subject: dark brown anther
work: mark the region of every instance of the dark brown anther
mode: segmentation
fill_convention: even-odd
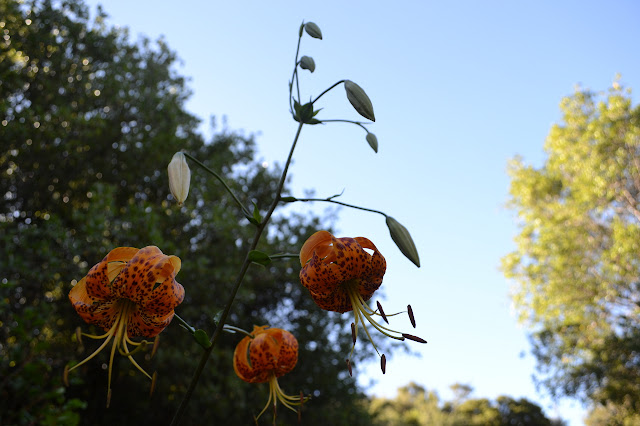
[[[150,356],[150,358],[153,358],[157,351],[159,344],[159,335],[157,335],[154,341],[154,342]]]
[[[402,336],[407,339],[415,341],[421,343],[427,343],[427,341],[419,337],[412,335],[404,333],[403,332]]]
[[[152,396],[155,389],[155,387],[157,379],[157,372],[154,372],[153,376],[152,377],[152,381],[149,396],[150,397]]]
[[[66,387],[70,386],[69,385],[68,376],[69,372],[69,368],[66,364],[64,369],[63,376],[63,382]]]
[[[354,344],[355,346],[356,340],[356,333],[355,324],[352,322],[351,324],[352,338]]]
[[[379,301],[377,301],[377,306],[380,313],[380,314],[386,323],[389,324],[389,322],[385,314]]]
[[[346,361],[349,373],[352,378],[352,367],[350,361],[350,359],[347,359]]]
[[[413,328],[416,328],[416,323],[413,312],[411,306],[412,305],[407,305],[408,313]]]
[[[384,354],[382,354],[381,359],[381,369],[384,375],[386,372],[386,358]]]
[[[84,348],[82,338],[82,332],[80,327],[77,327],[76,330],[76,337],[78,342],[78,346],[77,350],[79,354],[80,353],[84,351]]]
[[[299,394],[300,400],[300,408],[297,409],[298,419],[298,424],[301,424],[301,413],[302,405],[303,405],[305,401],[304,399],[304,395],[302,391],[300,391],[300,396]]]

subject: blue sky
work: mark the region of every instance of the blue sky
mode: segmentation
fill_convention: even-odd
[[[387,258],[388,267],[383,286],[385,311],[401,310],[411,302],[419,324],[416,333],[430,341],[427,346],[411,345],[422,354],[420,359],[396,354],[388,358],[386,375],[380,375],[377,362],[357,372],[371,394],[393,397],[397,388],[413,380],[449,399],[449,385],[466,382],[476,388],[473,396],[493,398],[501,394],[528,398],[541,404],[549,416],[558,415],[578,426],[583,409],[567,400],[554,403],[536,390],[531,378],[535,368],[525,330],[517,325],[508,294],[510,285],[499,272],[500,258],[512,250],[517,228],[513,215],[504,208],[508,192],[507,161],[517,154],[536,166],[544,161],[543,144],[552,124],[560,120],[559,102],[579,85],[597,91],[608,89],[619,72],[622,84],[640,91],[640,55],[636,54],[640,31],[640,5],[634,1],[572,1],[554,2],[482,1],[412,1],[184,2],[112,0],[104,2],[111,24],[129,27],[133,38],[142,33],[154,39],[162,35],[183,61],[178,72],[191,78],[189,85],[194,93],[186,108],[203,119],[202,132],[210,135],[209,116],[216,115],[219,125],[224,115],[229,129],[256,135],[262,161],[270,165],[284,162],[296,127],[288,114],[287,83],[292,71],[298,28],[303,20],[316,22],[323,31],[323,41],[304,37],[300,53],[315,58],[316,72],[301,74],[303,98],[314,97],[335,82],[346,77],[362,86],[373,101],[377,122],[369,127],[381,143],[378,155],[370,151],[361,128],[340,124],[305,127],[291,172],[295,196],[313,187],[322,198],[344,191],[344,202],[384,210],[409,228],[420,252],[422,267],[417,269],[397,251],[380,216],[346,209],[340,211],[337,236],[367,236]],[[322,98],[320,118],[359,119],[339,87]],[[408,331],[408,321],[396,320],[394,325]],[[327,205],[307,206],[320,214]]]

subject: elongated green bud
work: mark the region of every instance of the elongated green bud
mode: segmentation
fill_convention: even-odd
[[[420,267],[420,262],[418,253],[414,243],[407,229],[395,219],[387,215],[386,219],[386,223],[389,229],[392,238],[402,253],[412,262],[417,266]]]
[[[315,64],[314,59],[308,56],[302,56],[300,60],[300,67],[303,69],[307,69],[312,73],[314,72],[315,68]]]
[[[375,122],[375,117],[371,101],[363,89],[355,83],[349,80],[345,80],[344,85],[348,99],[357,112],[364,117]]]
[[[181,152],[176,152],[168,166],[170,192],[179,204],[182,205],[187,198],[189,190],[191,173],[184,154]]]
[[[372,133],[367,133],[366,138],[366,140],[369,144],[372,149],[377,153],[378,151],[378,141],[376,135]]]
[[[322,39],[322,34],[320,29],[315,23],[311,22],[307,22],[304,26],[305,30],[312,38],[321,39]]]

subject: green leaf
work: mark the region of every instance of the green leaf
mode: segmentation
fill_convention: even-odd
[[[211,343],[207,334],[204,330],[200,329],[197,329],[194,333],[194,338],[199,345],[206,349],[210,347]]]
[[[253,212],[251,217],[247,216],[246,216],[249,221],[253,224],[257,226],[258,226],[262,223],[263,217],[262,217],[258,208],[255,202],[253,202],[254,208]]]
[[[268,266],[271,262],[272,260],[267,254],[257,250],[253,250],[249,252],[248,257],[251,262],[264,266]]]
[[[294,99],[294,109],[296,110],[296,114],[294,116],[294,120],[298,122],[302,122],[306,124],[319,124],[323,121],[313,118],[313,117],[318,114],[320,110],[313,110],[313,103],[309,102],[303,105],[298,105],[296,108],[296,103]]]
[[[299,200],[295,197],[291,196],[287,196],[285,197],[281,197],[280,200],[284,202],[295,202]]]
[[[212,319],[217,327],[218,322],[219,323],[223,313],[223,310],[220,310],[216,312]]]

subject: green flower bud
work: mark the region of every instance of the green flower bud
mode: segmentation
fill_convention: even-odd
[[[311,22],[307,22],[304,27],[305,27],[306,32],[313,38],[320,39],[322,39],[322,34],[320,29],[315,23]]]
[[[378,151],[378,144],[377,137],[372,133],[367,133],[366,138],[367,141],[372,149],[377,153]]]
[[[300,67],[303,69],[307,69],[312,73],[314,72],[315,68],[315,64],[314,59],[308,56],[302,56],[300,60]]]
[[[412,239],[407,229],[395,219],[389,216],[386,217],[386,222],[392,238],[402,253],[412,262],[417,266],[420,267],[419,255]]]
[[[176,152],[168,166],[169,181],[170,191],[180,206],[185,201],[188,195],[190,183],[190,177],[191,173],[184,154],[181,152]]]
[[[349,80],[345,80],[344,85],[347,95],[349,101],[359,114],[368,119],[375,122],[375,118],[372,104],[369,98],[363,89],[355,83]]]

